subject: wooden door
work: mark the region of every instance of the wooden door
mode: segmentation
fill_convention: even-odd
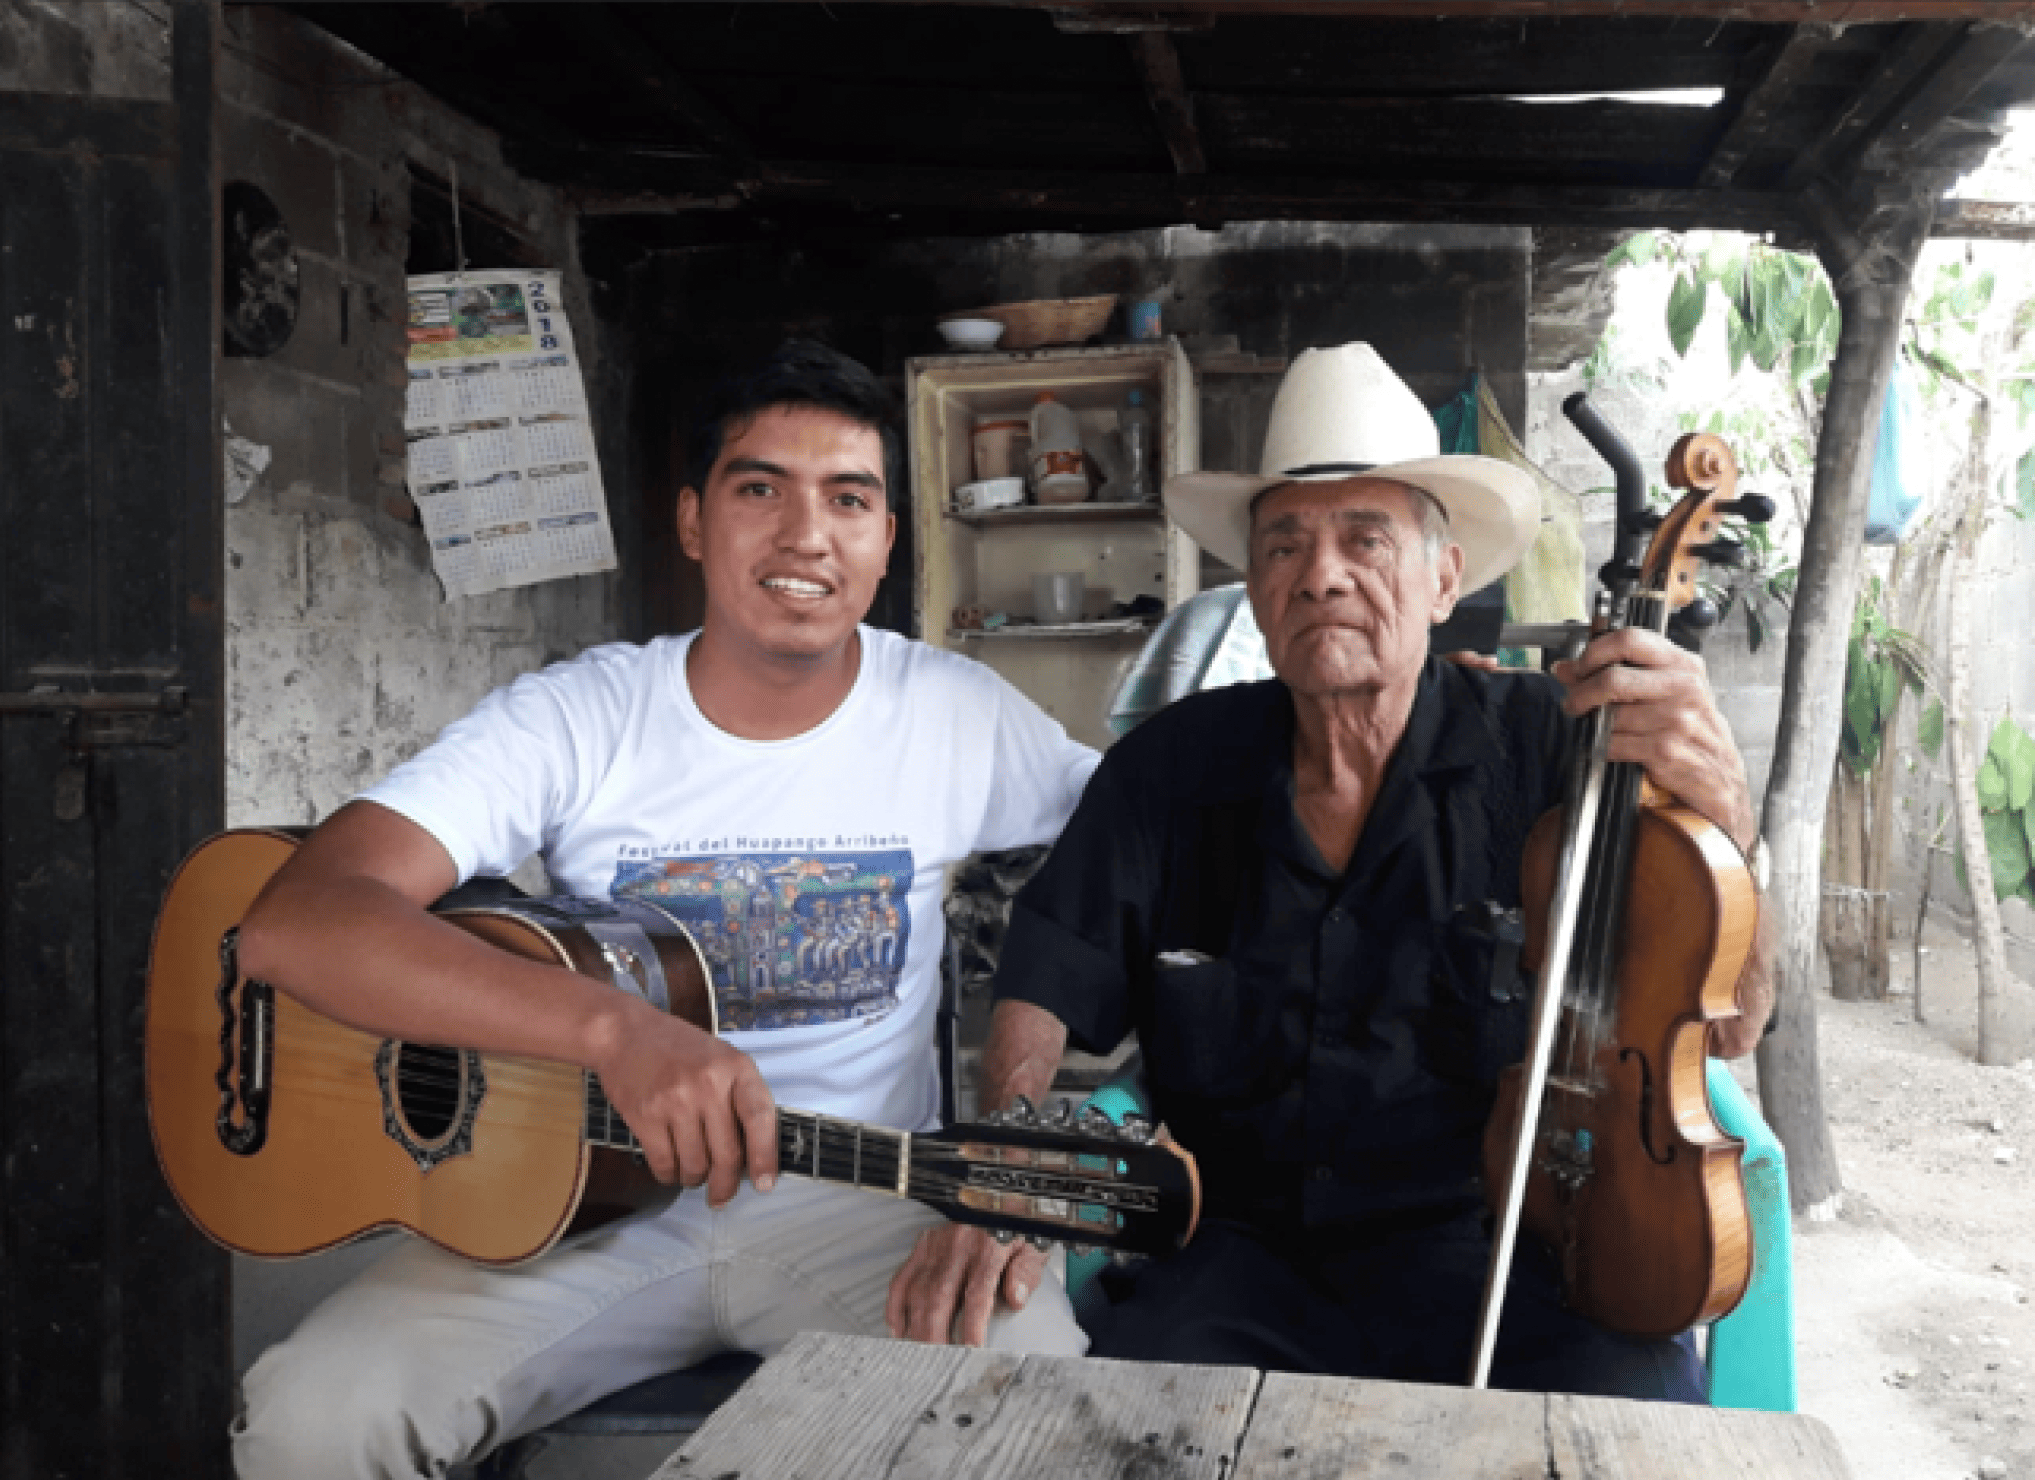
[[[155,905],[179,855],[222,820],[220,509],[214,376],[217,283],[212,108],[216,7],[174,4],[172,102],[0,92],[0,1478],[224,1476],[230,1381],[227,1263],[185,1220],[159,1177],[146,1121],[142,1058],[145,966]]]

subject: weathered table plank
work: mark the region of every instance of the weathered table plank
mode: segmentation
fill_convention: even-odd
[[[1233,1480],[1328,1480],[1332,1477],[1390,1476],[1394,1480],[1438,1480],[1442,1477],[1476,1477],[1480,1480],[1547,1480],[1546,1401],[1542,1395],[1501,1392],[1479,1393],[1433,1386],[1266,1373]]]
[[[1049,1476],[1058,1479],[1222,1480],[1230,1471],[1260,1377],[1251,1369],[1133,1364],[1065,1357],[1018,1357],[978,1350],[809,1333],[798,1337],[719,1410],[654,1480],[795,1480],[944,1480],[958,1475],[983,1480]]]
[[[1106,1480],[1546,1480],[1848,1480],[1848,1472],[1830,1430],[1813,1418],[1597,1399],[1258,1373],[1248,1370],[1030,1356],[809,1333],[796,1339],[714,1415],[653,1480]]]
[[[1610,1399],[1554,1395],[1549,1398],[1549,1441],[1553,1472],[1564,1476],[1624,1476],[1635,1480],[1701,1476],[1705,1480],[1779,1480],[1849,1480],[1850,1472],[1834,1434],[1821,1420],[1805,1415],[1694,1408]]]

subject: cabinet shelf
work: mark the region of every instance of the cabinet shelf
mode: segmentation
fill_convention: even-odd
[[[1156,620],[1140,618],[1121,618],[1054,624],[1011,624],[995,629],[971,629],[949,628],[947,635],[949,640],[1042,639],[1074,640],[1144,634],[1157,625]]]
[[[949,519],[978,528],[1012,525],[1093,522],[1112,520],[1156,520],[1163,517],[1163,507],[1158,501],[1097,503],[1088,502],[1060,505],[1028,505],[973,512],[946,510]]]

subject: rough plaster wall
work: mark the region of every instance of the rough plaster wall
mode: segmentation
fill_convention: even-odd
[[[167,102],[172,94],[167,30],[170,6],[162,0],[0,0],[0,91],[44,92]]]
[[[496,138],[296,18],[259,6],[225,11],[219,113],[223,177],[257,183],[284,211],[300,258],[301,312],[290,342],[272,358],[223,360],[221,401],[233,432],[269,450],[269,465],[227,516],[227,812],[230,823],[311,823],[419,748],[492,688],[523,672],[621,633],[625,576],[589,576],[445,604],[402,484],[405,279],[413,160],[440,178],[456,158],[463,196],[509,224],[565,275],[565,300],[584,365],[622,561],[633,561],[632,456],[625,435],[626,359],[615,333],[596,323],[577,261],[573,221],[554,192],[521,181],[502,165]],[[304,1261],[234,1264],[234,1337],[237,1365],[243,1369],[323,1295],[388,1246],[385,1238]]]
[[[288,345],[272,358],[224,360],[221,397],[231,431],[267,450],[271,459],[247,496],[227,511],[228,815],[231,822],[313,822],[417,749],[493,687],[520,673],[618,634],[622,620],[617,576],[585,577],[445,604],[403,487],[404,283],[413,161],[441,176],[456,159],[464,196],[515,228],[566,275],[565,295],[581,354],[588,363],[612,505],[627,489],[615,398],[601,392],[621,372],[602,360],[602,341],[576,261],[574,223],[555,192],[523,182],[502,165],[497,139],[303,22],[259,6],[227,10],[219,98],[223,175],[256,183],[275,200],[290,225],[300,265],[302,311]]]
[[[1555,481],[1583,496],[1585,570],[1595,596],[1595,572],[1611,554],[1614,512],[1610,469],[1561,413],[1561,401],[1583,386],[1580,368],[1529,376],[1527,421],[1522,436],[1527,452]],[[1743,620],[1735,615],[1711,634],[1703,653],[1719,703],[1743,754],[1755,807],[1763,795],[1771,765],[1780,709],[1786,629],[1770,632],[1757,653],[1750,648]],[[1680,432],[1672,410],[1628,390],[1592,391],[1591,402],[1628,441],[1655,483],[1665,483],[1661,465]]]

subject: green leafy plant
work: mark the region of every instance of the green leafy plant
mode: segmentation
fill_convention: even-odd
[[[1999,899],[2017,896],[2035,905],[2035,806],[2035,740],[2008,715],[2003,715],[1996,725],[1975,780],[1987,853],[1992,867],[1994,890]],[[1969,884],[1960,856],[1958,870],[1960,881]]]
[[[1855,776],[1865,777],[1879,761],[1904,686],[1922,697],[1929,697],[1937,690],[1929,657],[1917,638],[1889,622],[1884,607],[1886,592],[1879,576],[1868,576],[1856,606],[1848,648],[1839,757]],[[1919,724],[1923,747],[1932,760],[1941,746],[1944,710],[1939,697],[1930,702]]]
[[[1715,296],[1722,303],[1730,368],[1734,376],[1749,359],[1759,370],[1810,386],[1819,397],[1827,387],[1827,367],[1837,345],[1841,314],[1830,281],[1812,257],[1718,235],[1700,243],[1667,233],[1645,232],[1628,239],[1607,258],[1608,265],[1641,265],[1664,260],[1673,262],[1677,270],[1666,308],[1666,328],[1677,355],[1686,356]]]

